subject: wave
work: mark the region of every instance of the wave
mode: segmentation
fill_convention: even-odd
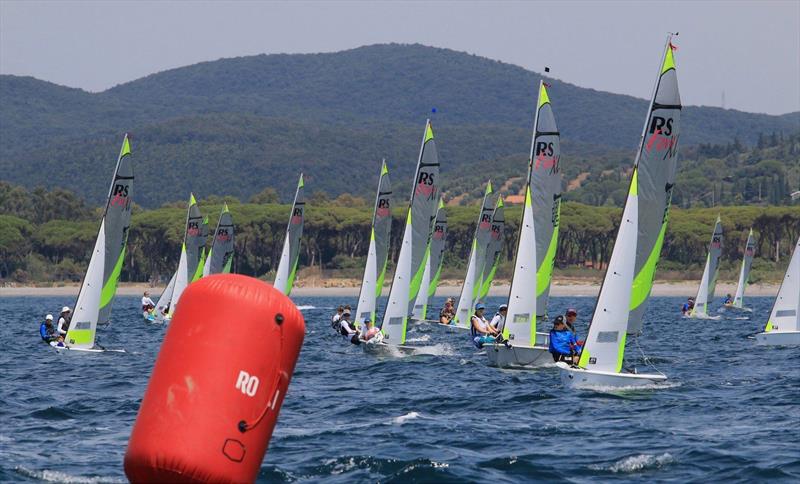
[[[317,309],[317,307],[312,305],[299,305],[301,306],[297,306],[297,309],[301,311]]]
[[[658,455],[646,454],[641,454],[627,457],[616,462],[609,466],[594,465],[588,466],[593,470],[608,471],[614,473],[628,473],[639,472],[647,469],[656,468],[660,468],[671,463],[675,460],[672,455],[668,453]]]
[[[407,422],[422,417],[420,413],[413,411],[401,416],[393,418],[392,421],[393,424],[402,425]]]
[[[127,481],[118,478],[103,476],[73,476],[60,471],[42,470],[41,471],[28,469],[19,465],[14,470],[21,475],[27,477],[47,482],[51,482],[75,484],[116,483],[123,483]]]

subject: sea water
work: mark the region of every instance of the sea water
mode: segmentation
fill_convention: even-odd
[[[297,297],[306,319],[306,339],[259,478],[263,482],[321,481],[330,482],[507,482],[568,480],[574,482],[619,481],[799,481],[800,470],[800,348],[758,347],[749,336],[763,328],[772,303],[772,298],[747,298],[753,313],[725,313],[719,321],[684,319],[679,314],[680,298],[653,298],[647,311],[644,335],[637,342],[629,340],[626,361],[641,371],[663,371],[670,379],[664,388],[639,391],[579,391],[562,388],[557,369],[552,367],[529,371],[501,370],[487,366],[485,352],[472,347],[466,332],[432,325],[412,326],[407,343],[424,347],[417,356],[382,357],[368,354],[333,333],[328,320],[337,304],[356,304],[356,298]],[[0,481],[97,482],[125,481],[122,463],[130,432],[166,327],[145,323],[140,316],[139,297],[119,297],[115,302],[112,325],[98,329],[98,340],[107,348],[126,348],[125,354],[58,353],[38,339],[40,318],[74,301],[65,297],[2,297],[0,307]],[[552,298],[551,316],[576,306],[579,313],[579,331],[583,336],[595,302],[593,298]],[[502,300],[490,297],[487,312],[491,315]],[[435,297],[430,307],[439,307],[444,299]]]

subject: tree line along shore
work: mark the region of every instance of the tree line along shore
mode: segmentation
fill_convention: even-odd
[[[62,189],[29,191],[0,181],[0,285],[30,285],[81,281],[98,228],[98,208],[90,208],[74,194]],[[757,239],[756,254],[750,279],[752,283],[778,281],[785,270],[791,250],[800,233],[800,209],[795,206],[748,206],[672,209],[657,275],[659,281],[699,280],[714,219],[720,213],[725,233],[720,280],[736,280],[748,230],[752,227]],[[299,266],[300,284],[306,278],[311,286],[331,285],[319,281],[350,278],[360,280],[369,240],[371,208],[363,199],[345,194],[331,201],[320,192],[308,199]],[[235,224],[234,272],[272,280],[280,255],[290,206],[277,203],[277,196],[269,189],[244,204],[232,197],[211,196],[198,202],[202,212],[214,219],[227,201]],[[598,279],[610,256],[622,209],[567,201],[562,204],[555,276],[568,279]],[[150,210],[134,208],[121,282],[163,283],[177,263],[185,220],[186,202],[177,202]],[[478,206],[447,206],[448,228],[442,279],[462,279],[474,230]],[[507,205],[505,241],[498,279],[510,278],[521,206]],[[394,203],[390,261],[396,260],[405,212],[399,200]]]

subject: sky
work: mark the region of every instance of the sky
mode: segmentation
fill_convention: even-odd
[[[744,111],[777,114],[800,111],[800,0],[756,1],[569,1],[547,2],[421,1],[399,2],[335,1],[318,2],[214,1],[34,1],[0,0],[0,74],[28,75],[51,82],[95,92],[163,70],[221,58],[268,53],[332,52],[377,43],[416,43],[468,52],[541,72],[546,64],[554,77],[583,87],[646,98],[650,96],[667,32],[678,32],[676,56],[683,104],[723,106]]]

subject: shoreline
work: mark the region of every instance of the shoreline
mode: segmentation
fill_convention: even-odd
[[[37,297],[68,296],[77,297],[79,284],[71,284],[54,287],[40,287],[28,286],[0,287],[0,297]],[[553,283],[550,294],[555,297],[571,296],[578,297],[597,297],[601,282],[571,280]],[[292,296],[307,297],[358,297],[359,286],[342,287],[305,286],[307,287],[295,287],[292,292]],[[685,281],[665,282],[654,283],[652,297],[683,297],[694,296],[697,291],[698,281]],[[145,283],[122,283],[117,290],[117,296],[140,296],[147,289],[153,298],[160,296],[163,287],[153,287]],[[764,296],[775,297],[779,289],[779,284],[768,283],[748,285],[746,293],[749,296]],[[459,297],[461,286],[450,283],[439,285],[436,296]],[[721,297],[728,293],[734,294],[737,282],[718,282],[716,290],[717,297]],[[510,288],[508,284],[504,283],[492,287],[489,293],[489,297],[501,297],[507,295]],[[389,286],[383,288],[383,296],[388,296]]]

